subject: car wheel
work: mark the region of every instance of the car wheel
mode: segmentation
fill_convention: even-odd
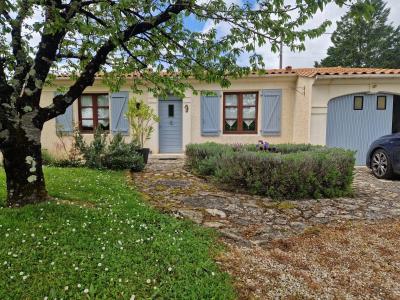
[[[373,173],[377,178],[382,179],[388,179],[393,177],[393,171],[391,162],[390,158],[385,150],[381,149],[378,149],[373,153],[371,161],[371,168]]]

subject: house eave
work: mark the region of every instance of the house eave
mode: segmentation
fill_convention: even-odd
[[[316,80],[322,80],[341,79],[398,79],[400,78],[400,74],[346,74],[344,75],[319,75],[315,76]]]

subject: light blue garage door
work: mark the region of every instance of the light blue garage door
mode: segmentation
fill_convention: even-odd
[[[381,136],[393,133],[392,132],[393,104],[393,96],[385,94],[356,94],[339,97],[331,100],[328,105],[327,138],[327,146],[343,148],[357,151],[356,160],[356,165],[364,165],[366,161],[366,156],[370,145],[373,141]]]
[[[182,142],[182,100],[159,100],[159,115],[160,119],[159,126],[159,147],[160,153],[180,153],[183,151]]]

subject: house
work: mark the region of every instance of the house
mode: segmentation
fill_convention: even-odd
[[[377,137],[400,131],[400,69],[344,68],[308,68],[294,69],[288,67],[284,69],[268,70],[265,74],[261,75],[255,73],[241,79],[233,80],[229,88],[222,90],[218,85],[194,82],[195,89],[199,91],[212,91],[216,93],[200,93],[195,95],[189,90],[183,99],[171,96],[167,99],[158,99],[146,92],[136,97],[147,102],[160,115],[160,123],[156,125],[155,132],[147,144],[153,153],[183,153],[186,144],[212,141],[223,143],[256,143],[260,140],[266,140],[271,143],[307,143],[341,147],[357,151],[357,164],[361,165],[365,163],[365,156],[370,143]],[[42,135],[43,147],[55,154],[62,153],[63,143],[68,147],[71,142],[69,135],[72,131],[74,124],[78,124],[80,129],[86,138],[90,139],[95,126],[101,125],[112,134],[119,132],[129,137],[129,126],[124,114],[128,99],[134,96],[129,90],[128,85],[117,93],[110,93],[108,88],[101,83],[101,78],[98,78],[92,87],[87,88],[83,96],[68,109],[65,114],[46,123]],[[50,104],[56,92],[56,87],[48,87],[43,91],[41,105]],[[70,82],[68,77],[57,77],[56,86],[68,86]],[[63,138],[59,137],[61,131]]]

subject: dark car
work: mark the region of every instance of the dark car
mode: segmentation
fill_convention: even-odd
[[[368,152],[367,159],[367,166],[371,169],[373,173],[377,178],[384,179],[389,179],[396,175],[400,175],[400,133],[395,133],[397,134],[388,135],[381,137],[372,143]]]

